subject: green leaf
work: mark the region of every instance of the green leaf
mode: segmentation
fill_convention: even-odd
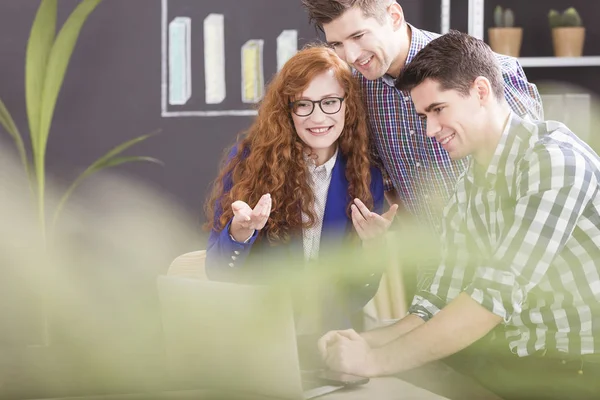
[[[63,195],[56,209],[53,219],[53,225],[55,225],[62,210],[68,199],[73,192],[85,178],[100,170],[131,162],[150,162],[162,165],[161,161],[151,157],[141,156],[118,156],[124,151],[132,146],[157,134],[157,132],[137,137],[117,146],[95,161],[79,175]]]
[[[82,27],[90,13],[94,10],[101,0],[83,0],[70,15],[58,34],[50,53],[44,83],[41,106],[40,128],[39,132],[40,150],[45,152],[45,149],[57,99],[59,94],[70,59]]]
[[[145,156],[126,156],[122,157],[116,157],[109,160],[96,168],[94,172],[100,171],[99,170],[117,166],[123,164],[131,162],[137,162],[141,161],[155,163],[160,165],[164,165],[164,163],[156,158]]]
[[[96,168],[104,164],[110,160],[110,159],[126,150],[134,145],[147,139],[158,134],[160,131],[159,129],[148,134],[137,137],[123,143],[119,145],[112,149],[103,156],[96,160],[89,168]]]
[[[15,123],[2,100],[0,98],[0,123],[5,129],[13,139],[17,148],[18,153],[25,170],[27,176],[30,181],[30,186],[32,178],[30,174],[29,162],[22,137]]]
[[[119,165],[131,162],[138,162],[142,161],[155,163],[157,164],[164,165],[161,161],[152,157],[142,156],[125,156],[121,157],[114,157],[107,160],[101,163],[95,163],[87,168],[76,180],[72,185],[69,189],[74,188],[86,178],[94,173],[104,169],[119,166]],[[76,186],[75,182],[77,182]]]
[[[41,98],[39,128],[36,134],[36,146],[33,146],[33,157],[37,180],[38,204],[38,213],[43,232],[45,235],[45,207],[44,202],[45,180],[45,158],[47,142],[57,100],[71,56],[83,25],[89,15],[102,0],[82,0],[67,19],[57,35],[48,57]],[[43,0],[41,8],[45,1],[57,1],[55,0]]]
[[[29,123],[29,128],[32,145],[35,153],[39,147],[39,129],[41,101],[49,55],[56,35],[57,4],[57,0],[42,0],[35,17],[27,44],[25,67],[25,85],[27,114]]]

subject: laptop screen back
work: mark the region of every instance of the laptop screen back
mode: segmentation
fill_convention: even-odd
[[[178,385],[193,388],[210,388],[266,395],[284,399],[298,399],[303,398],[291,302],[286,293],[273,287],[253,286],[162,276],[158,278],[158,284],[166,346],[168,371],[172,381]]]

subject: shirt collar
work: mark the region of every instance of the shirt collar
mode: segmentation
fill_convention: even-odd
[[[429,41],[421,30],[408,23],[406,24],[410,27],[411,33],[411,41],[405,65],[411,62],[419,51],[425,47]],[[388,86],[395,87],[395,78],[390,75],[386,74],[382,77],[382,81]]]
[[[314,173],[315,171],[319,171],[324,169],[326,172],[327,178],[329,178],[335,165],[337,158],[338,154],[339,146],[338,146],[335,151],[334,155],[330,159],[320,166],[316,166],[314,159],[309,156],[309,155],[305,153],[305,160],[307,160],[309,171],[310,173]]]
[[[485,173],[484,177],[486,183],[492,186],[496,185],[496,179],[499,174],[503,172],[509,155],[518,149],[519,142],[517,139],[518,133],[521,127],[522,120],[511,110],[501,136],[494,153]],[[475,159],[471,157],[468,174],[473,182],[475,178]]]
[[[487,170],[486,175],[497,175],[499,170],[500,163],[502,158],[502,155],[507,148],[508,141],[509,135],[512,129],[513,120],[517,121],[513,117],[513,112],[511,111],[505,124],[504,129],[501,136],[498,144],[496,148]]]

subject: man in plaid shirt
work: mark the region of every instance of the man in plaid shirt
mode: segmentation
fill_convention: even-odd
[[[416,28],[405,21],[402,7],[393,0],[302,0],[312,22],[325,33],[327,42],[334,48],[338,55],[354,68],[361,83],[369,118],[375,152],[383,167],[386,196],[390,204],[399,203],[423,226],[429,227],[439,234],[441,230],[441,210],[454,189],[457,179],[467,166],[467,160],[451,160],[447,153],[438,142],[426,136],[425,122],[419,118],[409,93],[395,88],[394,80],[424,46],[439,35]],[[540,96],[535,85],[529,83],[517,59],[512,57],[497,55],[501,67],[504,84],[504,96],[514,112],[520,116],[528,115],[534,120],[544,120]],[[417,287],[426,287],[431,281],[437,262],[430,266],[420,266]]]
[[[352,331],[329,332],[319,342],[323,357],[330,368],[348,373],[371,376],[397,373],[457,353],[485,337],[484,343],[495,344],[482,354],[463,354],[461,369],[504,398],[583,399],[597,398],[600,393],[600,222],[600,157],[564,125],[554,121],[539,122],[517,115],[505,101],[501,67],[495,55],[484,42],[462,33],[453,31],[428,44],[407,67],[396,83],[399,88],[410,91],[419,116],[427,122],[427,135],[440,143],[452,159],[470,159],[466,172],[458,179],[456,188],[444,210],[442,236],[442,261],[429,288],[415,296],[409,315],[394,325],[360,335]],[[485,336],[498,326],[502,337]]]

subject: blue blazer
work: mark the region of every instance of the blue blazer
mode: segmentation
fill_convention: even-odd
[[[230,221],[222,231],[212,230],[208,240],[206,262],[206,275],[212,280],[241,283],[263,283],[290,272],[291,266],[302,266],[303,254],[302,232],[298,232],[289,242],[273,244],[257,233],[246,243],[239,243],[231,239],[229,232]],[[375,294],[378,288],[383,268],[379,266],[372,266],[359,275],[359,279],[337,281],[331,289],[329,299],[323,305],[323,330],[351,328],[350,317],[362,309]],[[342,245],[344,241],[354,229],[351,219],[345,212],[351,199],[348,193],[348,182],[345,176],[346,160],[339,152],[332,171],[324,214],[321,237],[320,252],[326,252],[328,248],[334,248]],[[374,211],[381,214],[383,210],[384,195],[382,174],[378,168],[372,166],[370,187],[374,203]],[[226,176],[223,183],[225,192],[231,190],[233,183],[230,176]],[[222,211],[217,204],[215,222],[219,219]],[[289,262],[295,260],[299,262]]]

